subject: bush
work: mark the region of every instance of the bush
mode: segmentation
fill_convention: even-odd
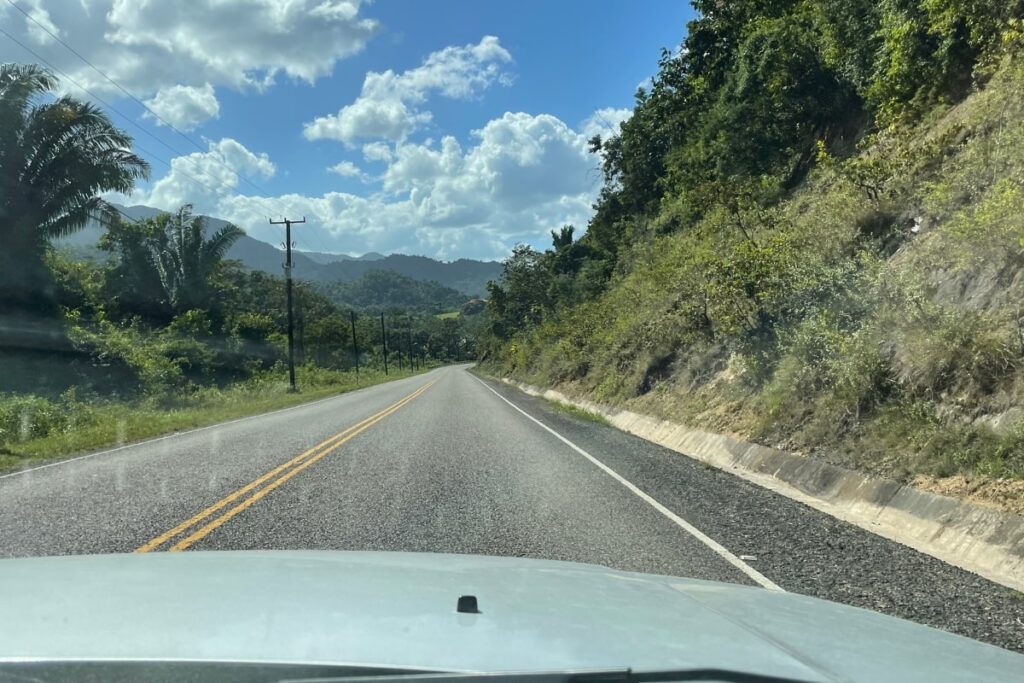
[[[62,428],[64,423],[62,410],[60,406],[44,398],[35,396],[7,396],[0,396],[0,445],[42,437]]]
[[[0,451],[9,450],[9,445],[60,434],[66,434],[78,429],[86,428],[96,423],[100,404],[93,400],[81,400],[73,388],[54,400],[32,395],[0,395]]]
[[[905,321],[895,331],[896,343],[893,349],[894,368],[897,381],[911,393],[927,399],[973,400],[992,393],[1013,377],[1021,362],[1019,349],[1009,330],[991,315],[938,307],[934,312]]]

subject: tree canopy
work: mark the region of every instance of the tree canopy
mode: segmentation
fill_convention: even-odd
[[[0,289],[6,293],[0,300],[0,312],[30,314],[53,311],[54,301],[53,281],[43,263],[49,240],[81,229],[91,217],[110,224],[117,213],[100,195],[105,192],[130,192],[136,180],[148,176],[149,165],[131,150],[132,139],[112,125],[106,114],[95,106],[67,96],[46,97],[58,87],[52,73],[36,65],[0,64],[0,240]]]

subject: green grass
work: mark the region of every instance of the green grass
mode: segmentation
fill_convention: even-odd
[[[568,415],[578,419],[606,426],[612,426],[610,422],[603,416],[597,413],[569,404],[560,401],[544,398],[544,400],[554,411]]]
[[[436,314],[437,319],[458,319],[462,313],[460,311],[450,311]]]
[[[142,399],[136,402],[116,401],[87,401],[69,397],[53,402],[31,397],[0,397],[0,418],[20,408],[20,415],[15,416],[16,428],[10,428],[11,420],[0,422],[0,471],[14,470],[42,461],[136,441],[292,406],[405,377],[429,370],[393,372],[386,376],[379,370],[363,369],[359,374],[311,368],[298,368],[297,373],[298,392],[289,392],[287,382],[269,374],[225,388],[202,388],[186,396]],[[18,432],[29,432],[26,438],[19,438]]]

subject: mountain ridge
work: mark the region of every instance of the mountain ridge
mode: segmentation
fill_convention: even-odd
[[[446,262],[422,256],[370,252],[361,256],[293,250],[293,272],[296,278],[320,284],[353,282],[373,271],[387,271],[422,282],[432,282],[464,294],[467,299],[483,297],[487,282],[501,276],[501,262],[462,259]],[[277,275],[282,274],[284,257],[283,250],[246,234],[235,243],[228,252],[226,258],[239,261],[247,268]],[[91,221],[84,229],[55,242],[57,246],[69,247],[76,254],[95,257],[99,254],[96,245],[105,230],[100,224]],[[142,205],[127,206],[114,204],[126,217],[136,220],[147,219],[162,212],[158,209]],[[217,230],[229,221],[206,215],[209,230]]]

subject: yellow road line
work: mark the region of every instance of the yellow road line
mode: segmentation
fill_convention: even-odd
[[[302,468],[326,454],[360,432],[396,411],[420,395],[437,381],[434,380],[391,405],[319,443],[271,470],[196,514],[192,517],[171,529],[153,538],[138,548],[135,552],[143,553],[151,551],[215,513],[289,468],[299,464],[306,458],[333,444],[331,448],[310,459]],[[287,475],[281,479],[281,483],[292,475]]]
[[[170,547],[169,551],[179,551],[184,550],[203,538],[238,514],[254,504],[259,500],[297,474],[332,452],[348,441],[405,405],[395,405],[385,413],[374,417],[372,422],[364,424],[350,433],[333,445],[317,454],[265,486],[248,498],[182,540]]]

